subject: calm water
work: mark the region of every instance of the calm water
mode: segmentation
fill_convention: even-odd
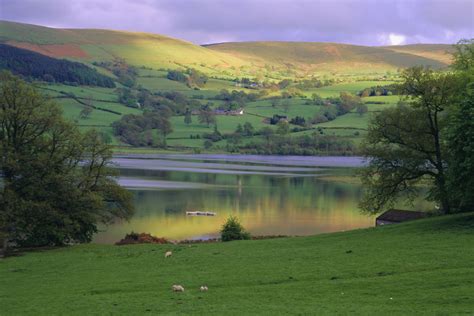
[[[360,214],[357,204],[361,195],[361,189],[359,185],[326,180],[321,177],[328,175],[349,175],[352,171],[351,167],[362,166],[362,159],[353,157],[294,157],[260,156],[198,155],[158,155],[142,157],[138,156],[118,157],[113,160],[121,171],[119,182],[133,192],[136,209],[136,213],[130,222],[119,222],[110,226],[96,236],[95,243],[114,243],[130,232],[147,232],[157,236],[173,239],[197,239],[217,237],[219,229],[227,217],[231,214],[237,215],[245,227],[254,235],[308,235],[373,226],[374,218]],[[216,217],[190,217],[185,215],[185,211],[209,211],[218,212]],[[417,205],[418,209],[424,205]]]

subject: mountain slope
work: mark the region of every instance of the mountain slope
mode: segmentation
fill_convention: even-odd
[[[431,54],[437,57],[432,59],[429,53],[407,47],[399,47],[395,49],[384,47],[372,47],[331,43],[291,42],[240,42],[238,43],[227,43],[208,45],[209,49],[229,54],[259,64],[269,64],[275,66],[292,66],[308,70],[324,70],[328,71],[355,70],[365,66],[369,71],[385,68],[402,68],[417,65],[424,65],[436,68],[446,67],[449,63],[438,56],[438,52]],[[447,45],[436,45],[440,47],[450,47]]]
[[[81,60],[87,62],[110,60],[117,57],[122,58],[131,64],[139,66],[143,65],[156,68],[174,68],[184,65],[191,65],[202,68],[211,67],[227,68],[232,66],[239,67],[245,64],[245,62],[227,54],[207,49],[198,45],[164,36],[152,34],[90,29],[56,29],[32,25],[4,21],[0,21],[0,42],[5,42],[10,45],[31,50],[53,57],[67,57]]]
[[[0,41],[17,47],[32,50],[53,57],[72,58],[86,63],[122,58],[132,65],[156,68],[167,68],[192,67],[210,73],[219,73],[230,77],[262,74],[267,77],[277,72],[286,76],[317,73],[357,74],[372,73],[383,73],[390,70],[418,65],[430,66],[434,68],[446,67],[450,63],[449,56],[443,53],[451,46],[447,45],[416,45],[381,47],[372,47],[331,43],[289,42],[247,42],[214,44],[201,46],[177,39],[154,34],[92,29],[58,29],[19,23],[0,21]]]
[[[415,44],[413,45],[391,46],[383,47],[386,49],[393,50],[391,51],[406,53],[427,58],[439,61],[446,64],[450,64],[452,61],[452,57],[450,53],[454,50],[451,45],[437,44]]]

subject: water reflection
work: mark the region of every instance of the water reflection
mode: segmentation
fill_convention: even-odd
[[[121,183],[132,190],[137,211],[131,222],[120,222],[110,226],[96,236],[95,241],[101,243],[113,243],[129,232],[147,232],[157,236],[173,239],[206,238],[218,236],[218,231],[229,214],[237,215],[248,230],[254,235],[308,235],[373,226],[374,218],[360,214],[357,205],[362,193],[359,185],[324,180],[320,179],[320,175],[331,173],[333,169],[321,169],[309,165],[304,160],[301,165],[294,165],[289,169],[283,166],[265,165],[265,173],[240,173],[238,161],[233,161],[230,172],[215,172],[226,168],[225,163],[212,163],[207,173],[190,171],[189,161],[168,161],[158,160],[134,160],[124,162],[127,169],[122,170]],[[193,210],[218,212],[216,217],[187,217],[184,212]],[[252,169],[245,163],[245,170]],[[417,204],[418,209],[425,206]],[[341,169],[336,172],[341,175]]]

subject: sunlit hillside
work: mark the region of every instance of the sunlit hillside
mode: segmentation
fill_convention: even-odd
[[[68,57],[87,62],[111,60],[117,57],[125,59],[128,63],[138,66],[144,66],[156,68],[177,68],[183,66],[191,66],[202,70],[218,68],[224,70],[231,67],[237,68],[247,63],[228,54],[212,50],[184,41],[160,35],[153,34],[91,29],[56,29],[32,25],[0,21],[0,41],[15,46],[31,50],[54,57]]]
[[[452,56],[451,54],[453,50],[452,46],[443,44],[416,44],[412,45],[392,46],[383,47],[396,52],[406,53],[419,56],[438,61],[442,63],[449,64],[452,60]]]
[[[206,46],[215,51],[224,52],[260,65],[280,68],[285,67],[316,72],[347,73],[356,73],[370,72],[408,67],[416,65],[424,65],[436,68],[447,67],[449,60],[440,55],[439,50],[447,50],[450,45],[436,45],[436,49],[416,49],[411,46],[401,46],[396,49],[381,47],[372,47],[330,43],[292,42],[241,42],[237,43],[225,43]]]
[[[382,73],[416,65],[425,65],[440,69],[448,65],[450,57],[444,53],[451,47],[447,45],[416,45],[389,47],[374,47],[329,43],[291,42],[254,42],[226,43],[201,46],[181,40],[155,34],[93,29],[57,29],[33,25],[0,21],[0,42],[31,50],[54,57],[70,58],[88,63],[122,58],[130,64],[155,68],[186,68],[191,67],[209,73],[219,74],[223,76],[262,76],[272,78],[298,76],[312,74],[367,74]]]

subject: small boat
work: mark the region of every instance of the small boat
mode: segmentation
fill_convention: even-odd
[[[215,212],[205,211],[187,211],[186,214],[188,216],[215,216],[216,214]]]

